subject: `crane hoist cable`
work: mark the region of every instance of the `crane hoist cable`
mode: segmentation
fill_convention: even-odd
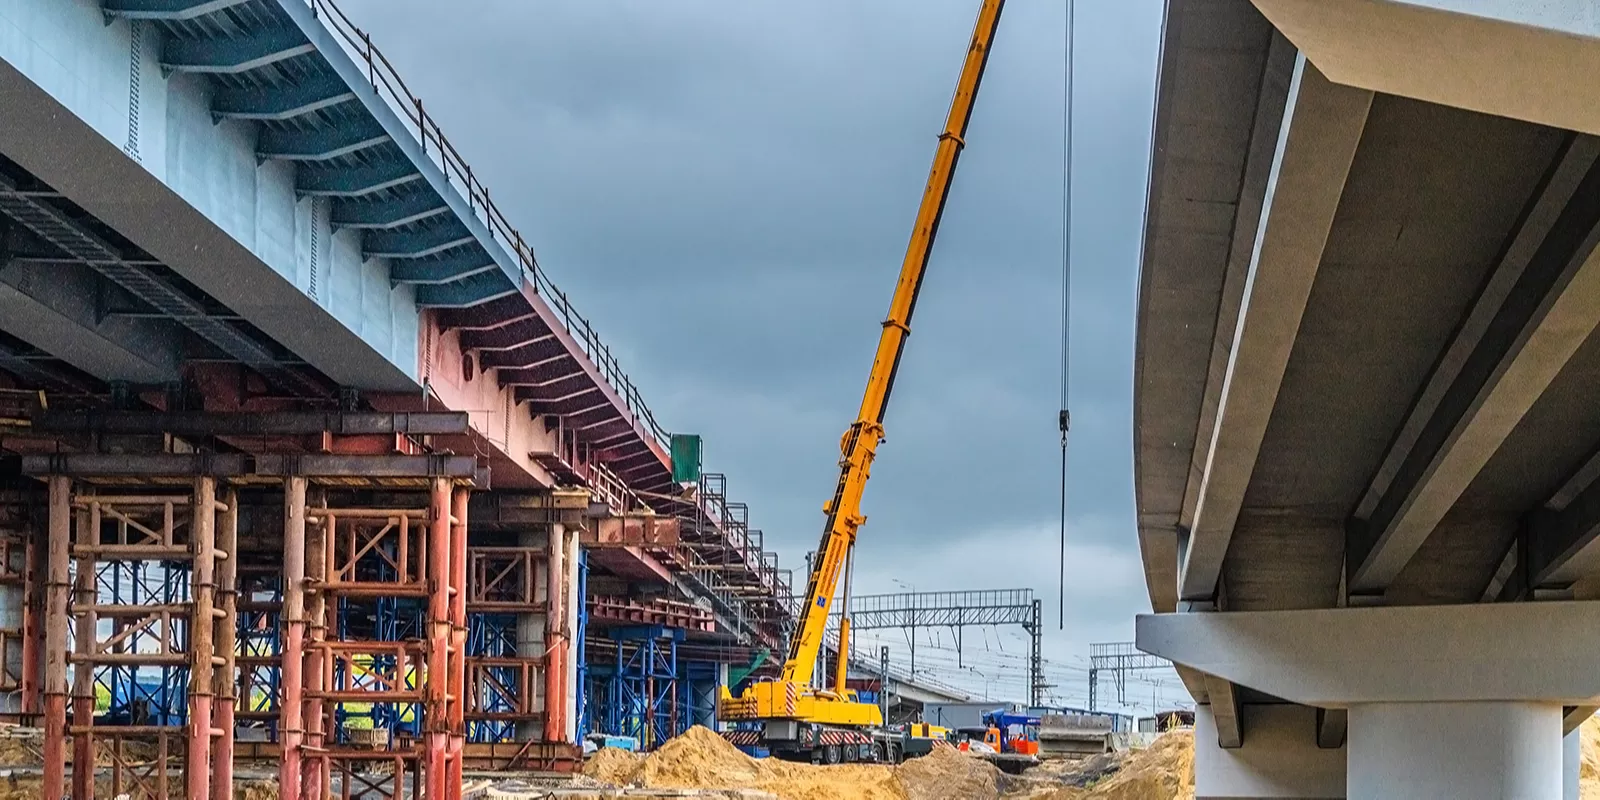
[[[1067,453],[1070,424],[1069,400],[1070,378],[1071,286],[1072,171],[1074,24],[1074,0],[1067,0],[1066,7],[1064,41],[1064,67],[1062,117],[1062,226],[1061,241],[1062,305],[1059,430],[1060,434],[1060,507],[1059,516],[1060,534],[1058,604],[1058,629],[1064,630],[1066,546],[1067,522]]]

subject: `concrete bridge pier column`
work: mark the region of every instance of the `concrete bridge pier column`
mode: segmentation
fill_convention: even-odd
[[[1351,800],[1392,797],[1427,798],[1518,798],[1559,800],[1563,795],[1562,706],[1554,704],[1519,702],[1442,702],[1434,703],[1380,703],[1352,705],[1349,711],[1348,796]]]

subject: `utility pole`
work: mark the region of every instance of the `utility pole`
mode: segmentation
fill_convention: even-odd
[[[880,646],[880,682],[879,697],[882,718],[885,724],[889,723],[888,714],[889,704],[888,700],[889,678],[888,672],[889,662],[889,648],[885,646]]]

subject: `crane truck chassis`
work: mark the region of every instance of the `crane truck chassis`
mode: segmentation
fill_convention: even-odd
[[[769,755],[789,761],[825,764],[850,763],[898,763],[907,758],[924,755],[931,752],[937,741],[944,741],[944,735],[918,735],[918,726],[882,726],[840,727],[790,720],[767,720],[760,729],[726,731],[723,735],[730,742],[748,753],[754,750],[765,750]]]

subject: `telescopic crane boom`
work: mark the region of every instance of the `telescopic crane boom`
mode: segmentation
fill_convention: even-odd
[[[848,602],[849,571],[854,542],[865,517],[860,514],[862,496],[878,444],[883,440],[883,422],[919,292],[936,236],[1005,0],[982,0],[976,24],[936,153],[868,379],[858,417],[841,439],[840,474],[833,497],[824,505],[826,523],[809,578],[797,630],[792,637],[779,681],[753,684],[739,698],[724,695],[721,714],[724,719],[789,719],[833,725],[881,725],[881,713],[876,705],[855,702],[845,686],[849,633]],[[841,573],[845,576],[845,600],[841,617],[838,666],[832,693],[809,688]]]

